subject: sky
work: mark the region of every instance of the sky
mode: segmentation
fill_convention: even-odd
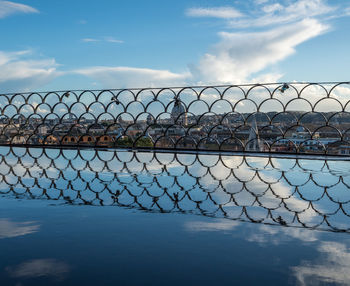
[[[124,88],[129,87],[154,87],[301,81],[349,81],[350,47],[350,0],[246,0],[242,1],[214,0],[179,0],[175,1],[153,0],[101,0],[97,1],[75,0],[38,0],[0,1],[0,93],[10,92],[47,90]]]

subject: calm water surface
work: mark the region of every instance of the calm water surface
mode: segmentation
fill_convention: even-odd
[[[156,160],[153,153],[105,152],[86,151],[79,155],[74,151],[49,150],[44,154],[41,150],[9,149],[1,148],[0,221],[0,285],[264,285],[350,285],[350,252],[349,219],[347,215],[348,190],[347,183],[350,179],[349,162],[339,161],[278,159],[257,158],[206,156],[158,154]]]

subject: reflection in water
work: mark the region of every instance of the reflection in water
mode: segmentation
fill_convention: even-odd
[[[16,266],[11,267],[7,267],[7,271],[11,277],[18,278],[29,278],[46,277],[62,280],[69,271],[69,266],[62,262],[58,261],[54,259],[36,259],[24,262]]]
[[[34,233],[38,231],[40,227],[40,225],[35,222],[28,221],[26,222],[14,222],[8,219],[0,219],[0,239],[17,237],[22,236],[29,234]]]
[[[318,249],[321,255],[317,262],[303,262],[301,266],[293,267],[292,268],[299,284],[300,285],[325,285],[325,283],[329,284],[330,283],[338,285],[350,285],[350,275],[349,271],[350,259],[350,249],[347,248],[345,244],[341,243],[333,242],[322,242]]]
[[[239,222],[235,221],[221,219],[212,222],[192,221],[186,223],[185,226],[186,230],[195,232],[204,231],[219,231],[232,230],[236,228],[239,224]]]
[[[47,149],[30,149],[1,147],[0,163],[0,193],[18,197],[63,200],[67,203],[104,206],[113,205],[135,208],[149,211],[190,213],[239,221],[248,221],[257,223],[338,231],[350,231],[350,188],[350,162],[339,160],[313,160],[285,158],[233,156],[229,155],[168,153],[121,151]],[[193,226],[198,229],[211,227],[205,226]]]
[[[271,244],[276,245],[280,245],[282,242],[294,240],[298,240],[304,242],[314,242],[318,240],[319,232],[314,232],[308,229],[296,228],[277,228],[273,226],[265,225],[261,225],[260,227],[253,232],[253,230],[247,238],[248,241],[257,243],[263,245]]]

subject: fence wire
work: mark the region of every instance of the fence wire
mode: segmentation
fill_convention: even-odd
[[[335,83],[281,83],[242,85],[162,88],[63,91],[0,94],[0,145],[35,146],[82,146],[153,149],[169,149],[244,152],[261,152],[327,154],[348,156],[350,152],[350,90],[349,81]]]

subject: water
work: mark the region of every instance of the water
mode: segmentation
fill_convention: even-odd
[[[350,285],[350,240],[349,233],[350,221],[347,215],[349,190],[346,183],[350,180],[349,163],[342,161],[306,160],[208,155],[136,153],[125,152],[54,150],[9,148],[1,148],[0,185],[0,285],[250,285]]]

